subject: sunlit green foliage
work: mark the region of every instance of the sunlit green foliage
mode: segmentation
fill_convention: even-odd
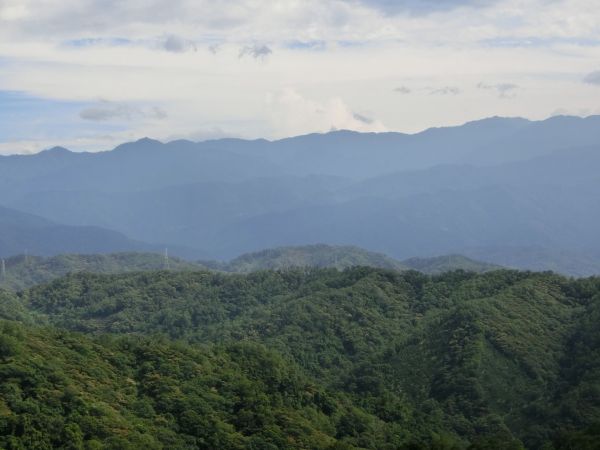
[[[94,384],[110,377],[111,394],[102,401],[119,412],[121,424],[103,437],[94,434],[77,421],[74,427],[64,409],[50,409],[38,415],[61,423],[58,434],[88,441],[120,437],[142,439],[137,435],[114,430],[136,430],[155,448],[321,448],[549,449],[596,448],[600,413],[600,278],[574,280],[548,273],[531,273],[503,270],[478,275],[460,270],[430,277],[413,271],[401,272],[359,267],[340,272],[333,269],[298,269],[237,275],[208,272],[153,272],[113,275],[73,274],[17,294],[5,294],[7,309],[71,332],[21,327],[19,339],[8,331],[0,346],[4,366],[18,363],[48,378],[48,366],[38,366],[30,345],[31,338],[55,347],[40,350],[60,370],[75,374],[97,369],[83,378]],[[78,390],[86,390],[90,402],[99,402],[108,391],[90,390],[69,381]],[[215,400],[199,409],[185,405],[195,397]],[[44,395],[30,396],[39,408],[46,408]],[[3,428],[7,444],[18,428]],[[192,375],[194,364],[204,367],[202,375]],[[127,397],[128,386],[135,391],[135,402]],[[87,350],[72,357],[76,344]],[[40,439],[49,439],[41,426]],[[90,339],[73,331],[95,336]],[[127,445],[142,445],[133,439]],[[88,421],[93,414],[82,414]]]

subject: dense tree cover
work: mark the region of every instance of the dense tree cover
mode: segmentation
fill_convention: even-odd
[[[19,255],[5,259],[6,272],[4,277],[0,277],[0,287],[7,289],[18,290],[47,282],[73,272],[107,273],[105,274],[139,271],[167,269],[167,265],[170,270],[199,270],[199,265],[176,258],[170,257],[167,264],[163,255],[152,253],[125,252],[125,253],[83,255],[79,254],[67,254],[50,257],[31,256]]]
[[[19,321],[23,323],[32,323],[34,314],[27,310],[20,299],[12,292],[0,288],[0,319],[3,319]],[[41,320],[44,320],[43,316]]]
[[[6,274],[0,277],[0,288],[18,290],[48,282],[72,272],[85,272],[109,274],[167,269],[176,271],[195,270],[206,268],[225,272],[246,273],[262,270],[277,270],[307,267],[331,267],[339,269],[361,266],[398,270],[406,270],[410,268],[426,273],[438,273],[459,269],[476,272],[482,272],[500,268],[491,264],[477,261],[458,255],[452,255],[429,258],[415,258],[401,262],[383,254],[371,252],[354,246],[333,246],[321,244],[313,245],[268,249],[260,252],[244,254],[228,262],[204,261],[196,263],[170,256],[167,263],[163,254],[130,252],[108,254],[69,254],[47,257],[18,255],[6,259]]]
[[[280,247],[244,254],[226,263],[203,262],[203,264],[212,268],[230,272],[247,273],[259,270],[277,270],[298,267],[330,267],[341,269],[358,266],[364,266],[398,270],[407,270],[409,267],[394,259],[384,254],[372,252],[353,246],[337,246],[321,244],[314,245]]]
[[[100,336],[108,333],[186,341],[193,348],[221,349],[236,343],[267,347],[280,361],[349,409],[338,417],[327,419],[337,430],[328,434],[346,444],[366,448],[540,448],[548,449],[595,448],[600,421],[600,334],[596,326],[600,317],[600,278],[574,280],[548,273],[528,273],[505,270],[479,274],[457,271],[435,276],[368,268],[353,268],[341,272],[331,269],[300,269],[236,275],[207,272],[157,272],[111,275],[73,274],[18,294],[18,300],[30,313],[54,326]]]
[[[378,443],[377,419],[353,407],[346,401],[331,395],[306,377],[290,362],[256,344],[242,343],[207,348],[168,342],[158,339],[128,337],[116,338],[105,337],[94,339],[62,330],[38,329],[0,321],[0,447],[8,449],[140,449],[234,449],[353,448],[362,441]],[[348,424],[365,418],[359,429]]]
[[[416,257],[401,261],[405,266],[418,271],[429,274],[439,274],[450,271],[457,270],[463,270],[471,272],[482,273],[503,268],[497,265],[471,259],[461,255],[452,254],[434,257],[422,258]]]

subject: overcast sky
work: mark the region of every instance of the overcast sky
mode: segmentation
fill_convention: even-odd
[[[60,144],[76,150],[109,149],[120,143],[146,136],[163,140],[182,138],[200,140],[225,136],[277,138],[330,129],[415,132],[433,126],[451,125],[494,115],[542,119],[556,114],[587,115],[600,113],[600,3],[594,0],[138,0],[0,0],[0,153],[25,153]]]

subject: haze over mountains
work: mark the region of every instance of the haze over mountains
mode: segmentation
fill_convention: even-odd
[[[315,244],[355,245],[399,259],[456,253],[502,265],[580,275],[600,273],[600,239],[596,228],[600,220],[600,115],[583,118],[559,116],[540,122],[495,117],[455,127],[431,129],[414,135],[395,133],[367,134],[345,131],[309,135],[275,141],[226,139],[202,142],[175,141],[164,144],[147,138],[122,145],[109,152],[75,153],[58,147],[35,155],[0,157],[0,204],[4,206],[0,223],[0,253],[3,257],[25,251],[46,255],[68,252],[106,252],[155,249],[168,245],[172,254],[199,259],[230,259],[242,253],[280,246]],[[11,232],[20,238],[7,240]],[[45,226],[30,226],[33,221]]]

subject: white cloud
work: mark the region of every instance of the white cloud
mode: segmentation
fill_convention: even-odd
[[[410,94],[412,91],[412,89],[408,87],[404,86],[401,86],[394,88],[394,92],[396,92],[402,94]]]
[[[260,45],[256,44],[254,45],[248,45],[244,46],[240,49],[239,56],[241,58],[247,56],[249,56],[255,59],[263,60],[274,52],[266,45]]]
[[[162,46],[166,51],[176,53],[181,53],[190,50],[197,50],[196,45],[192,42],[175,35],[168,35],[162,44]]]
[[[167,113],[161,108],[157,106],[146,108],[124,104],[115,103],[104,101],[97,105],[88,107],[79,112],[79,117],[85,120],[96,121],[111,121],[116,120],[121,121],[125,120],[128,121],[136,119],[149,119],[162,120],[167,118]]]
[[[304,97],[295,90],[290,88],[286,88],[274,94],[268,94],[266,101],[271,119],[271,123],[274,127],[275,133],[281,137],[304,134],[312,132],[325,132],[333,130],[351,130],[365,132],[382,132],[388,130],[380,121],[355,112],[340,98],[331,98],[321,101],[316,101]]]
[[[596,110],[598,102],[581,78],[590,71],[590,61],[600,60],[600,11],[595,0],[451,0],[452,7],[440,7],[440,2],[409,0],[263,0],[129,0],[0,0],[0,90],[22,91],[34,96],[63,101],[94,102],[100,97],[109,100],[109,105],[96,104],[81,113],[87,127],[115,122],[126,122],[130,132],[119,137],[150,135],[157,138],[191,135],[199,130],[227,130],[227,134],[268,138],[336,128],[413,131],[495,115],[545,117],[559,105],[571,111]],[[160,105],[170,114],[159,121],[146,106],[135,112],[137,105]],[[427,4],[428,10],[415,13],[417,3]],[[31,142],[44,142],[33,135]],[[268,64],[256,64],[267,57]]]
[[[600,71],[595,71],[588,74],[584,77],[584,82],[588,84],[596,85],[600,85]]]
[[[489,84],[481,82],[476,86],[480,89],[486,90],[493,91],[497,94],[499,98],[512,98],[516,96],[516,92],[519,88],[519,86],[513,83],[507,83]]]
[[[26,17],[29,13],[28,8],[26,4],[17,0],[5,0],[0,3],[0,21],[4,21],[8,22],[18,20]]]
[[[461,89],[459,87],[453,86],[443,86],[445,87],[435,88],[429,88],[429,94],[432,95],[457,95],[461,93]]]

